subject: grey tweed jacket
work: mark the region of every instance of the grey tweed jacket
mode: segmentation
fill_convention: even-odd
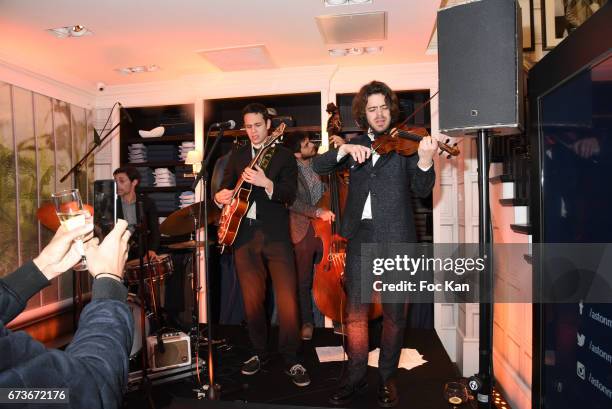
[[[316,214],[317,208],[316,203],[312,203],[313,201],[306,180],[304,176],[298,168],[296,199],[289,209],[290,211],[290,229],[291,239],[294,244],[299,243],[305,236],[308,230],[309,226],[311,220],[316,218]]]
[[[373,167],[371,159],[361,165],[356,163],[349,155],[344,156],[338,163],[337,158],[338,151],[334,149],[313,158],[313,168],[317,173],[324,175],[336,170],[350,168],[349,190],[341,224],[340,234],[350,240],[357,231],[368,194],[371,193],[371,205],[374,234],[371,242],[416,242],[416,234],[411,196],[427,197],[434,187],[435,177],[433,166],[425,172],[417,167],[418,155],[402,156],[393,152],[380,157]],[[371,143],[367,133],[353,139],[351,143],[370,147]]]

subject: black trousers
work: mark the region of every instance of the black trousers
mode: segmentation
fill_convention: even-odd
[[[279,320],[279,350],[288,366],[299,362],[298,351],[300,346],[298,304],[296,295],[297,283],[294,260],[293,249],[290,242],[267,242],[260,228],[251,226],[243,222],[241,229],[254,229],[252,237],[249,241],[234,249],[235,266],[242,292],[249,336],[253,347],[254,354],[265,355],[268,338],[268,327],[264,302],[266,294],[266,278],[270,274],[274,290]]]
[[[361,244],[366,243],[371,243],[374,236],[372,221],[368,220],[362,220],[355,237],[348,241],[345,269],[345,289],[347,293],[347,318],[346,322],[348,363],[348,378],[344,381],[354,384],[363,379],[366,375],[369,349],[368,326],[368,312],[371,304],[362,301],[361,286],[362,282],[361,271]],[[383,303],[383,325],[380,344],[379,367],[380,380],[384,382],[395,376],[403,343],[407,312],[407,303]]]

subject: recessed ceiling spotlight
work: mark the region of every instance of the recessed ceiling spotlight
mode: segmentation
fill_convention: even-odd
[[[93,32],[86,27],[80,24],[78,25],[61,27],[49,29],[46,30],[58,38],[80,37],[93,34]]]
[[[338,48],[336,49],[330,49],[329,52],[330,56],[335,57],[345,56],[348,54],[348,50],[343,48],[342,49]]]
[[[374,0],[324,0],[324,4],[326,7],[335,6],[342,6],[367,4],[371,4]]]
[[[119,73],[126,75],[130,74],[148,72],[152,72],[160,70],[160,66],[153,64],[150,65],[144,66],[136,66],[120,68],[116,69]]]
[[[370,47],[365,47],[364,50],[367,54],[375,54],[380,53],[383,51],[383,47],[381,46],[368,46]]]

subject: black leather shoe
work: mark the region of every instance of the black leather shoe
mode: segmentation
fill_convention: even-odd
[[[395,381],[390,379],[385,382],[385,383],[380,385],[378,391],[378,404],[380,407],[387,408],[395,407],[399,403],[399,398]]]
[[[367,381],[364,379],[356,384],[348,383],[342,386],[333,393],[328,400],[330,404],[338,406],[342,406],[349,403],[358,395],[365,393],[367,386]]]

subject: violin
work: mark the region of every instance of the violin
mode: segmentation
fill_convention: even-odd
[[[410,156],[417,153],[420,141],[426,136],[430,136],[425,128],[409,126],[401,124],[396,127],[391,129],[389,133],[378,136],[372,143],[371,149],[380,155],[385,155],[391,152],[395,152],[403,156]],[[446,151],[449,159],[453,156],[457,156],[461,153],[457,147],[457,143],[449,146],[450,138],[444,142],[438,141],[438,145],[441,154]]]

